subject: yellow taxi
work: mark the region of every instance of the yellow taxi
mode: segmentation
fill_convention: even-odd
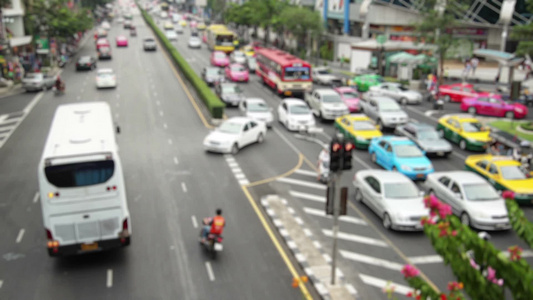
[[[185,20],[180,20],[179,23],[180,26],[185,27],[187,26],[187,21]]]
[[[490,154],[483,154],[481,155],[470,155],[465,161],[465,165],[466,169],[474,172],[484,177],[498,190],[509,190],[515,193],[515,200],[521,204],[533,204],[533,178],[530,174],[526,174],[521,167],[521,163],[515,160],[511,157],[503,156],[494,156]]]
[[[251,57],[255,56],[255,52],[253,47],[250,45],[246,45],[241,48],[241,51],[245,53],[246,56]]]
[[[336,118],[334,125],[340,133],[344,135],[346,139],[352,141],[356,148],[363,149],[367,149],[370,143],[373,138],[381,137],[383,134],[373,122],[370,118],[363,114],[352,114]]]
[[[167,30],[174,30],[174,27],[172,23],[170,22],[165,22],[164,25],[164,29]]]
[[[436,129],[442,137],[452,142],[459,144],[459,147],[464,150],[467,149],[473,151],[485,151],[491,141],[489,128],[484,126],[475,118],[468,114],[454,114],[452,115],[446,115],[440,118]]]
[[[197,29],[201,31],[205,30],[206,28],[206,24],[204,23],[200,23],[197,25]]]

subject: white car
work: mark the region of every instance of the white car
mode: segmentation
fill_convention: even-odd
[[[305,98],[312,110],[315,115],[322,120],[334,120],[338,117],[343,116],[349,114],[349,110],[348,108],[340,96],[335,90],[331,89],[317,89],[305,94]]]
[[[326,67],[317,67],[312,69],[312,78],[313,82],[324,85],[331,86],[340,86],[343,84],[342,80],[338,77],[330,73],[329,69]]]
[[[399,83],[386,82],[375,86],[370,87],[370,93],[374,95],[386,96],[391,98],[397,101],[402,105],[411,104],[420,104],[422,101],[422,95],[419,91],[410,90]]]
[[[264,122],[268,128],[272,127],[273,120],[274,118],[272,113],[272,109],[268,106],[264,100],[259,98],[248,98],[239,103],[239,108],[242,114],[247,117],[257,121]]]
[[[166,30],[165,33],[166,38],[170,41],[177,41],[178,39],[178,35],[172,30]]]
[[[425,208],[423,200],[424,192],[419,190],[417,186],[406,176],[401,173],[395,171],[375,170],[364,170],[358,172],[354,175],[353,184],[355,188],[355,200],[359,202],[363,202],[381,218],[383,226],[388,229],[415,231],[423,230],[421,223],[421,218],[429,216],[429,209]]]
[[[189,39],[188,43],[188,47],[191,48],[201,48],[202,42],[200,38],[199,37],[191,36]]]
[[[96,80],[96,85],[97,89],[104,88],[115,88],[117,85],[116,75],[114,73],[112,69],[100,69],[97,71]]]
[[[166,19],[168,17],[168,13],[164,11],[161,11],[160,16],[161,19]]]
[[[247,117],[234,117],[224,121],[219,127],[217,127],[214,131],[210,132],[204,140],[204,147],[206,151],[235,154],[242,148],[255,142],[258,143],[263,143],[267,130],[265,123],[256,121]]]
[[[175,29],[176,33],[181,34],[185,33],[184,32],[184,30],[183,26],[182,26],[178,24],[178,25],[175,26]]]
[[[108,31],[111,29],[111,26],[109,22],[105,21],[103,23],[102,21],[101,28],[102,28]]]
[[[304,101],[300,99],[294,98],[287,98],[282,100],[278,108],[278,121],[281,123],[290,131],[302,130],[310,127],[314,127],[316,123],[312,112]]]
[[[451,171],[449,172],[437,172],[428,175],[425,184],[430,194],[434,194],[437,198],[451,206],[454,214],[458,216],[463,224],[474,227],[481,230],[506,230],[511,228],[508,217],[508,214],[504,200],[494,187],[478,174],[468,171]]]
[[[238,51],[233,51],[230,56],[230,60],[233,62],[244,65],[246,64],[246,56],[244,52],[240,51],[236,50]]]

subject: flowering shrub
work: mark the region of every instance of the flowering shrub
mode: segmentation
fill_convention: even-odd
[[[521,259],[522,251],[523,249],[518,246],[511,246],[513,247],[509,247],[508,250],[510,254],[510,258],[512,261],[516,261]]]
[[[418,269],[411,265],[405,265],[401,272],[404,276],[406,278],[410,278],[418,276],[420,273]]]
[[[447,294],[441,293],[434,290],[426,281],[419,277],[420,273],[414,266],[410,265],[405,265],[401,272],[404,276],[405,279],[414,290],[413,292],[408,292],[405,296],[419,300],[423,299],[438,300],[446,299],[461,300],[465,300],[464,296],[461,291],[464,288],[462,283],[453,282],[449,283],[448,287],[449,293]]]
[[[512,228],[522,240],[524,240],[529,246],[529,247],[533,248],[533,225],[525,216],[523,210],[519,206],[514,199],[514,193],[511,191],[504,191],[501,196],[506,199],[505,203],[507,208],[509,220]]]

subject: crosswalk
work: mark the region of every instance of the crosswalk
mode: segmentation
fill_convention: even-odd
[[[9,114],[1,115],[0,116],[0,148],[1,148],[22,120],[25,114],[23,111],[19,111],[21,112],[14,112]]]

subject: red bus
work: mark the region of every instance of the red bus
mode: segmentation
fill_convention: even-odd
[[[261,77],[263,83],[276,90],[279,95],[291,96],[295,94],[302,94],[312,90],[311,65],[307,62],[286,52],[273,48],[267,48],[257,47],[255,51],[257,63],[258,66],[256,71],[257,75]]]

